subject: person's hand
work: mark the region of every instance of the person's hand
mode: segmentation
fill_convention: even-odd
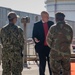
[[[36,38],[34,38],[35,42],[38,43],[41,41]]]

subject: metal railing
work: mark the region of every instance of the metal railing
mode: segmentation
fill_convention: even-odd
[[[38,63],[39,57],[38,59],[38,55],[35,51],[35,44],[31,38],[30,37],[27,41],[27,50],[26,48],[27,52],[26,50],[27,53],[24,57],[24,61],[26,57],[26,61],[28,62],[27,65],[29,63],[30,65],[30,61],[32,61],[38,65],[40,65]],[[24,52],[25,52],[25,51],[24,50]]]

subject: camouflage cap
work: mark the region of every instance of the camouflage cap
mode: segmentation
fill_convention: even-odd
[[[64,13],[60,12],[58,12],[54,15],[56,15],[56,17],[65,17]]]
[[[60,21],[63,21],[65,17],[65,14],[61,12],[57,12],[55,15],[56,19]]]
[[[18,16],[15,12],[9,12],[7,16],[8,16],[8,19],[19,18],[19,14]]]

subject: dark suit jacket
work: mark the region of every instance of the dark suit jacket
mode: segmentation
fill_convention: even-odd
[[[35,43],[35,48],[36,52],[37,52],[43,48],[45,39],[44,29],[42,21],[40,21],[34,24],[32,37]],[[54,22],[50,21],[48,21],[48,22],[48,30],[50,27],[51,26],[55,23]],[[37,39],[41,41],[38,43],[35,42],[34,38],[38,38]]]

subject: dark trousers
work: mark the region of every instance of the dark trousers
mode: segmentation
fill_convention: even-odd
[[[48,66],[50,75],[52,75],[52,73],[50,67],[50,60],[49,56],[50,52],[50,48],[48,46],[44,46],[43,49],[40,50],[38,54],[39,56],[39,75],[45,75],[45,71],[46,63],[46,59],[48,62]]]

